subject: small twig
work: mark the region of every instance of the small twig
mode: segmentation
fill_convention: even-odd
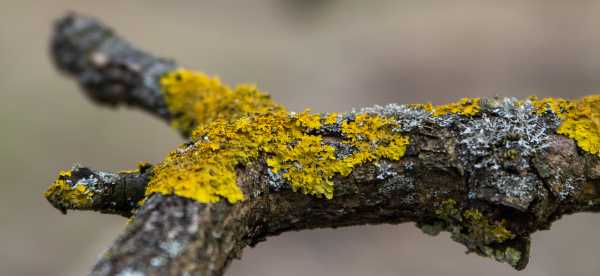
[[[87,167],[76,165],[69,171],[61,172],[58,177],[45,194],[46,197],[51,204],[65,214],[69,210],[92,210],[104,213],[118,214],[129,217],[134,209],[138,207],[137,203],[143,199],[145,189],[151,169],[150,165],[146,164],[141,164],[138,170],[128,172],[112,173],[97,171],[91,169]]]

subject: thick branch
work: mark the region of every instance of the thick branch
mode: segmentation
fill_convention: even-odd
[[[94,268],[94,275],[110,275],[125,271],[137,271],[152,275],[177,275],[187,272],[200,272],[204,275],[221,275],[232,258],[239,257],[243,248],[282,232],[314,228],[368,224],[414,222],[427,233],[435,234],[443,230],[452,232],[453,239],[464,244],[470,251],[506,262],[518,269],[524,268],[528,261],[530,234],[538,230],[548,229],[551,223],[565,214],[582,211],[600,211],[599,195],[600,187],[600,164],[597,159],[578,152],[572,141],[560,136],[552,136],[548,153],[540,156],[532,165],[540,168],[524,174],[521,189],[536,191],[515,195],[516,187],[502,187],[489,185],[489,179],[512,175],[504,170],[483,170],[477,178],[461,175],[460,166],[453,157],[457,153],[447,144],[455,139],[450,136],[431,137],[424,132],[414,139],[425,141],[411,148],[409,154],[399,162],[363,166],[354,171],[349,177],[335,177],[335,197],[330,200],[307,196],[284,187],[280,189],[273,185],[267,168],[261,161],[239,170],[238,183],[249,197],[246,201],[233,205],[223,202],[207,205],[183,198],[154,195],[135,215],[134,222]],[[565,172],[561,177],[580,178],[581,187],[566,200],[560,200],[552,191],[552,177],[539,178],[537,174],[549,168]],[[513,202],[529,202],[527,209],[512,205]],[[579,175],[581,167],[587,169],[585,180]],[[471,210],[478,210],[483,218],[475,218]]]

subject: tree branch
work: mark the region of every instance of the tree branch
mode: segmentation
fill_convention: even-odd
[[[205,99],[232,92],[218,84],[193,75],[191,81],[202,84],[197,93],[210,96],[193,96],[201,105],[176,104],[164,78],[185,82],[187,74],[170,72],[174,64],[141,53],[126,44],[93,19],[70,15],[58,23],[53,45],[53,53],[59,67],[76,77],[92,97],[102,103],[126,103],[138,106],[167,120],[191,119],[196,129],[191,141],[173,152],[161,163],[121,175],[134,179],[135,189],[126,188],[132,181],[101,181],[102,185],[84,179],[100,179],[101,172],[79,167],[61,175],[45,196],[59,209],[90,209],[127,215],[134,211],[132,223],[93,268],[92,275],[112,275],[125,272],[153,275],[196,273],[221,276],[231,260],[240,256],[243,248],[283,232],[314,228],[369,224],[414,222],[429,235],[449,230],[453,239],[465,245],[469,251],[507,263],[522,270],[528,262],[530,233],[546,229],[564,214],[600,211],[600,162],[593,132],[594,122],[586,112],[598,103],[591,98],[571,102],[562,100],[473,99],[439,107],[419,105],[375,107],[344,114],[287,113],[252,89],[239,89],[216,104],[219,108],[208,113]],[[107,204],[114,193],[127,200],[117,208]],[[145,194],[148,198],[137,211],[132,209]],[[238,99],[239,94],[249,105],[241,105]],[[580,131],[574,134],[568,131],[575,125]],[[580,136],[582,126],[591,134]],[[264,109],[271,112],[241,112]],[[226,180],[233,176],[233,187]]]

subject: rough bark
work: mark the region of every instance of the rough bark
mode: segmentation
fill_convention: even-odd
[[[112,275],[122,273],[129,275],[222,275],[231,260],[240,256],[243,248],[284,232],[315,228],[369,224],[414,222],[426,233],[451,232],[453,239],[465,245],[470,251],[506,262],[518,269],[524,268],[528,261],[530,233],[546,229],[564,214],[600,211],[600,158],[578,148],[574,140],[548,131],[542,131],[545,148],[530,155],[520,155],[493,145],[475,153],[471,148],[476,144],[468,144],[464,126],[475,127],[467,118],[446,126],[440,121],[424,119],[407,132],[411,142],[405,155],[398,161],[386,161],[366,163],[354,169],[349,176],[334,176],[334,197],[330,199],[304,195],[281,183],[270,171],[263,157],[237,169],[237,182],[247,199],[233,205],[224,200],[217,203],[205,204],[175,196],[152,195],[134,214],[132,222],[93,268],[92,275]],[[131,47],[106,27],[92,19],[70,14],[58,22],[52,48],[52,54],[59,68],[77,79],[93,100],[114,105],[122,103],[137,106],[168,121],[170,116],[157,84],[158,76],[174,67],[174,63],[153,57]],[[478,123],[490,121],[508,123],[501,113],[489,111]],[[503,136],[506,140],[519,139],[506,133],[508,129],[488,127],[489,135]],[[132,198],[142,198],[143,189],[130,189],[126,196]],[[482,101],[491,110],[502,103],[497,98]],[[404,112],[388,107],[372,109],[364,112]],[[536,124],[552,129],[553,121],[541,118]],[[341,138],[339,132],[326,133],[327,140],[335,141]],[[131,178],[143,181],[145,172],[132,173]],[[113,196],[107,193],[97,202],[109,202]],[[133,210],[124,207],[115,213],[127,215]],[[99,203],[93,209],[106,212],[107,206]],[[120,184],[107,185],[113,190]],[[406,113],[407,118],[418,115]],[[88,169],[89,174],[99,173]]]

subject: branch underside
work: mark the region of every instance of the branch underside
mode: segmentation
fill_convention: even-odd
[[[235,166],[235,182],[244,196],[244,200],[233,204],[223,200],[213,203],[204,203],[176,196],[151,194],[137,211],[135,202],[144,197],[144,186],[149,183],[156,166],[143,166],[137,171],[119,175],[129,181],[107,181],[99,176],[108,174],[78,167],[55,185],[67,183],[73,192],[68,196],[86,204],[84,208],[68,204],[63,195],[48,198],[58,209],[89,209],[126,215],[134,213],[132,223],[93,268],[92,275],[111,275],[123,272],[136,272],[152,275],[199,273],[203,275],[222,275],[231,260],[240,256],[243,248],[283,232],[314,228],[387,223],[415,222],[424,232],[431,234],[449,230],[453,239],[465,245],[469,251],[507,263],[520,270],[528,263],[530,234],[550,227],[551,223],[565,214],[600,210],[600,160],[597,155],[580,149],[576,141],[557,134],[558,116],[551,114],[536,114],[530,104],[514,100],[484,99],[476,117],[452,114],[436,117],[421,109],[395,105],[371,108],[341,116],[335,123],[313,130],[339,155],[353,155],[358,151],[344,144],[348,134],[340,130],[342,125],[352,122],[361,114],[393,118],[398,132],[410,141],[400,159],[380,158],[359,163],[347,174],[336,174],[332,177],[333,195],[331,199],[303,194],[267,164],[273,153],[261,151],[249,161]],[[170,122],[177,115],[170,112],[158,83],[161,75],[174,68],[174,63],[150,56],[129,46],[104,26],[90,18],[71,15],[58,22],[53,44],[53,55],[59,68],[78,79],[91,97],[102,103],[135,105]],[[178,151],[199,150],[204,142],[198,137]],[[118,209],[106,202],[114,202],[114,193],[104,191],[120,191]],[[88,187],[96,189],[88,195]]]

